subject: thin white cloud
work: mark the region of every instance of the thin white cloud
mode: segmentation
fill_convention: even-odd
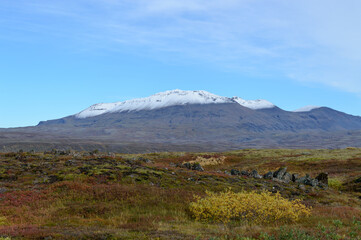
[[[16,3],[8,0],[4,0],[0,7],[24,14],[23,19],[7,19],[7,23],[13,23],[13,27],[20,26],[19,21],[23,21],[23,27],[30,23],[32,31],[38,30],[44,34],[64,34],[64,36],[88,43],[94,42],[94,46],[107,46],[111,49],[127,46],[132,48],[145,50],[149,53],[171,53],[178,57],[199,60],[253,74],[276,74],[280,76],[287,76],[291,79],[304,82],[318,83],[355,93],[361,93],[361,32],[358,28],[361,24],[361,2],[354,0],[339,1],[335,0],[303,1],[275,0],[224,0],[220,1],[208,0],[107,0],[100,1],[94,0],[67,1],[24,0]],[[46,33],[44,29],[52,29]],[[49,21],[44,22],[48,17]]]

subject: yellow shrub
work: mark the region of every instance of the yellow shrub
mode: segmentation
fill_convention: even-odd
[[[7,219],[4,217],[0,217],[0,226],[5,225],[6,225]],[[0,239],[1,240],[1,237]]]
[[[209,166],[223,164],[226,158],[225,156],[215,157],[205,158],[201,156],[197,156],[196,160],[190,161],[187,163],[199,163],[202,167],[207,166]],[[185,163],[184,161],[183,164]]]
[[[258,224],[264,223],[281,222],[281,223],[298,221],[302,217],[306,217],[310,215],[311,209],[300,203],[300,200],[295,200],[291,201],[282,197],[279,193],[272,195],[271,193],[264,191],[260,193],[252,192],[243,192],[235,193],[229,190],[225,192],[219,193],[207,192],[205,199],[195,195],[196,201],[190,204],[190,212],[196,220],[205,221],[218,221],[226,223],[232,220]]]

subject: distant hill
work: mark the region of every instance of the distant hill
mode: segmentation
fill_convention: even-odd
[[[33,127],[6,129],[0,129],[0,151],[23,149],[45,150],[51,148],[72,148],[78,150],[91,150],[96,148],[106,151],[141,152],[173,150],[182,151],[219,151],[242,148],[340,148],[350,146],[361,147],[361,117],[354,116],[325,107],[309,107],[293,112],[283,110],[266,100],[245,100],[238,97],[231,98],[218,96],[204,91],[190,91],[174,90],[156,94],[147,98],[134,99],[123,102],[96,104],[74,115],[54,120],[44,121]]]

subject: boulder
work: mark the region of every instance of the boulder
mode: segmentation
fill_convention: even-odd
[[[191,169],[192,167],[192,165],[188,162],[187,162],[182,165],[182,166],[188,169]]]
[[[296,182],[299,177],[299,175],[297,174],[292,174],[292,181],[295,182]]]
[[[301,177],[295,180],[296,183],[305,184],[305,182],[307,178],[307,176],[303,177]]]
[[[231,171],[231,175],[240,175],[241,174],[239,170],[233,169]]]
[[[191,163],[187,162],[182,165],[185,168],[192,170],[200,171],[204,171],[203,167],[198,163],[197,162],[195,163]]]
[[[250,174],[250,177],[252,177],[256,179],[261,179],[262,177],[256,170],[252,170]]]
[[[286,172],[281,179],[284,183],[289,183],[292,179],[292,175],[290,173]]]
[[[309,177],[308,177],[304,180],[304,184],[307,185],[314,187],[318,185],[318,181],[317,179],[313,179]]]
[[[273,172],[269,171],[271,172],[269,172],[265,174],[264,174],[263,178],[266,179],[272,179],[273,177]]]
[[[321,183],[325,185],[328,185],[328,173],[321,173],[315,178],[317,179],[319,183]]]
[[[281,180],[283,176],[286,172],[287,171],[287,167],[282,167],[280,168],[276,171],[274,172],[273,177]]]
[[[226,170],[225,169],[224,174],[229,175],[230,175],[232,174],[228,171]]]
[[[248,176],[251,174],[247,171],[242,170],[241,173],[242,176]]]
[[[357,183],[361,183],[361,177],[358,178],[353,182]]]
[[[192,164],[192,168],[190,169],[194,170],[199,171],[204,171],[203,167],[198,163],[197,162]]]

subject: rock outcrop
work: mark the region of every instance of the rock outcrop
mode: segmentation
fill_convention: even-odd
[[[299,177],[299,174],[295,173],[291,173],[287,172],[287,167],[282,167],[274,172],[270,171],[263,175],[260,175],[257,170],[252,170],[251,172],[243,170],[232,169],[229,175],[238,175],[246,177],[251,177],[257,179],[262,179],[271,180],[276,182],[288,184],[292,182],[299,184],[299,189],[304,189],[305,186],[318,187],[324,189],[328,189],[328,173],[321,173],[315,178],[311,178],[308,173],[304,177]],[[361,178],[357,181],[361,182]]]

